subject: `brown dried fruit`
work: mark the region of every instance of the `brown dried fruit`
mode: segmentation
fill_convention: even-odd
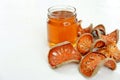
[[[97,41],[96,39],[91,48],[91,51],[93,51],[106,46],[106,44],[105,40],[101,39],[97,39]]]
[[[94,75],[95,75],[95,74],[98,70],[98,68],[102,62],[106,57],[102,54],[95,52],[91,52],[87,54],[81,61],[79,65],[79,71],[85,76],[90,77]]]
[[[93,42],[93,36],[89,33],[86,33],[82,34],[78,40],[77,44],[77,48],[79,52],[83,55],[87,54],[89,52]]]
[[[112,70],[115,70],[116,68],[116,64],[115,60],[111,59],[113,58],[108,58],[110,59],[108,60],[104,63],[105,66]]]
[[[113,42],[117,43],[119,38],[119,30],[117,29],[112,32],[106,35],[102,35],[99,37],[107,41],[105,42],[108,44],[114,43]]]
[[[94,29],[95,30],[97,30],[97,28],[100,32],[100,34],[105,35],[106,34],[104,25],[102,24],[97,25]]]
[[[64,42],[59,44],[58,44],[54,47],[50,49],[48,56],[48,59],[49,63],[53,69],[54,68],[55,68],[65,63],[74,62],[79,62],[81,58],[81,56],[79,52],[73,48],[72,44],[69,42]]]
[[[82,28],[81,23],[82,21],[81,20],[77,23],[79,23],[78,30],[78,37],[85,33],[91,33],[92,32],[93,24],[91,24],[87,27],[86,28]]]
[[[120,62],[120,51],[117,46],[116,43],[112,43],[108,45],[107,46],[107,47],[99,49],[98,52],[104,54],[105,56],[109,58],[113,58],[116,62]]]
[[[100,37],[100,35],[105,35],[106,34],[105,29],[105,27],[101,24],[98,25],[92,30],[92,34],[95,39],[99,39]]]

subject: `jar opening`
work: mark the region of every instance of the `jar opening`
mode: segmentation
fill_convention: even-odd
[[[66,6],[60,5],[62,6],[54,6],[49,8],[48,11],[48,16],[54,18],[68,18],[74,16],[76,16],[76,8],[75,8],[71,6]]]

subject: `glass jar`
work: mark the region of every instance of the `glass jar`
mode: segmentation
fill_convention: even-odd
[[[48,10],[48,18],[47,27],[48,31],[47,29],[48,35],[48,40],[49,46],[52,46],[56,44],[61,42],[68,41],[72,43],[74,45],[76,41],[77,37],[77,33],[78,25],[77,21],[78,23],[76,16],[76,9],[74,7],[68,6],[52,6],[54,7],[50,7]]]

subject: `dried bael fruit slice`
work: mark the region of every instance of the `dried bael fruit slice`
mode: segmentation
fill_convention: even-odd
[[[100,53],[96,52],[89,52],[91,53],[87,53],[89,54],[85,56],[81,61],[79,65],[79,70],[84,76],[89,77],[90,77],[96,74],[97,73],[99,68],[103,65],[104,65],[112,70],[115,70],[116,66],[116,62],[112,59],[110,58],[106,58],[106,56]]]
[[[115,70],[116,68],[116,63],[114,59],[110,58],[109,57],[107,61],[106,59],[106,62],[104,64],[105,66],[112,70]]]
[[[104,25],[102,24],[97,25],[94,29],[95,30],[97,30],[97,28],[100,32],[100,34],[105,35],[106,34]]]
[[[114,59],[116,62],[120,62],[120,51],[117,46],[116,43],[111,43],[113,44],[109,44],[107,47],[107,51],[110,53],[108,53],[109,57]]]
[[[106,44],[106,42],[102,39],[97,39],[94,43],[94,45],[93,43],[94,48],[101,48],[105,46]]]
[[[107,47],[99,49],[97,52],[104,54],[105,56],[109,58],[113,58],[116,62],[120,62],[120,51],[117,46],[116,43],[112,43],[108,45],[107,46]]]
[[[98,25],[92,30],[92,34],[95,39],[99,39],[100,37],[100,35],[105,35],[106,34],[104,25],[100,24]]]
[[[99,37],[103,39],[106,40],[107,44],[113,43],[113,42],[117,43],[119,38],[119,30],[117,29],[112,32],[106,35],[102,35]]]
[[[93,36],[89,33],[86,33],[82,34],[78,40],[77,44],[77,48],[79,52],[83,55],[87,54],[89,52],[93,42]]]
[[[92,32],[93,24],[90,24],[89,26],[83,29],[83,32],[86,33],[91,33]]]
[[[58,44],[54,47],[52,48],[51,48],[49,52],[48,57],[49,64],[50,64],[52,68],[55,68],[65,63],[72,62],[79,62],[81,58],[81,57],[80,53],[76,50],[74,48],[70,42],[63,42]]]
[[[100,35],[100,33],[98,29],[96,30],[92,30],[92,34],[94,38],[95,39],[99,39]]]
[[[81,21],[78,21],[79,26],[78,27],[78,37],[85,33],[91,33],[93,28],[93,24],[91,24],[87,27],[86,28],[82,28],[81,23],[83,21],[79,20]]]
[[[105,40],[101,39],[97,39],[97,41],[96,39],[91,48],[92,51],[96,50],[95,51],[98,49],[106,46],[106,44]]]
[[[81,61],[79,65],[79,71],[85,76],[90,77],[94,75],[95,75],[96,72],[97,74],[98,68],[99,68],[102,63],[103,65],[103,61],[106,57],[102,54],[95,52],[91,52],[87,54]]]

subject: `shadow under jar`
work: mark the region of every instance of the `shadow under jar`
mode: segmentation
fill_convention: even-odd
[[[50,47],[56,44],[62,42],[67,41],[71,42],[74,46],[75,44],[77,39],[77,35],[78,23],[76,16],[76,9],[74,7],[68,6],[53,6],[55,7],[50,7],[48,10],[48,18],[47,27],[48,31],[47,29],[48,35],[48,43]]]

